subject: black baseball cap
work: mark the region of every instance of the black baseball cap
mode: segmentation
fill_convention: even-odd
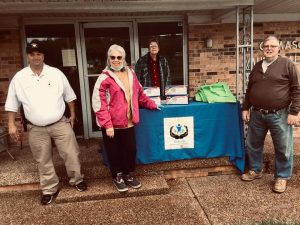
[[[26,52],[28,54],[29,54],[35,51],[42,53],[44,53],[44,50],[42,42],[41,42],[38,40],[32,40],[28,45],[27,43]]]

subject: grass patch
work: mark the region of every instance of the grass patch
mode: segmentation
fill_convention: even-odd
[[[255,225],[300,225],[300,222],[292,223],[281,222],[267,221],[263,221],[259,223],[255,223]]]

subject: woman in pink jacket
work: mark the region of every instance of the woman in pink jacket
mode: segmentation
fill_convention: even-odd
[[[92,99],[92,104],[96,117],[97,125],[101,128],[102,132],[105,149],[107,154],[114,185],[115,185],[119,192],[123,192],[128,190],[127,184],[133,188],[140,188],[141,184],[133,175],[135,167],[136,155],[136,146],[134,126],[139,122],[139,105],[152,110],[159,109],[155,102],[146,96],[133,70],[126,66],[125,55],[125,51],[121,46],[113,45],[108,50],[107,67],[102,71],[95,84]]]

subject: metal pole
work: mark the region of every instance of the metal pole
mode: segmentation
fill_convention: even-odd
[[[250,50],[251,48],[250,53],[250,70],[254,69],[253,68],[253,6],[249,6],[251,7],[250,12],[251,10],[250,14],[251,18],[251,46]]]
[[[239,69],[239,6],[237,6],[236,9],[236,98],[238,101],[238,91],[239,87],[238,83]]]
[[[242,71],[242,83],[243,85],[241,91],[241,96],[239,97],[243,97],[243,96],[245,92],[246,82],[247,70],[246,72],[247,67],[246,56],[246,52],[248,48],[249,47],[242,47],[242,62],[243,66]],[[245,14],[248,12],[246,12],[247,8],[245,9],[244,7],[243,12],[243,45],[247,44],[248,45],[250,43],[247,43],[247,19]]]

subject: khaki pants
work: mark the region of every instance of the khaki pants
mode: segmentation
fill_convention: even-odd
[[[34,159],[38,162],[38,166],[40,179],[40,184],[43,194],[54,194],[58,190],[59,184],[59,180],[55,170],[53,162],[52,145],[52,140],[54,140],[56,146],[59,154],[62,158],[64,160],[67,173],[70,179],[69,181],[70,185],[74,185],[79,183],[83,180],[83,176],[80,171],[81,169],[79,158],[79,148],[74,132],[69,123],[64,116],[62,119],[54,124],[48,126],[42,127],[29,124],[28,126],[29,136],[29,143]]]

